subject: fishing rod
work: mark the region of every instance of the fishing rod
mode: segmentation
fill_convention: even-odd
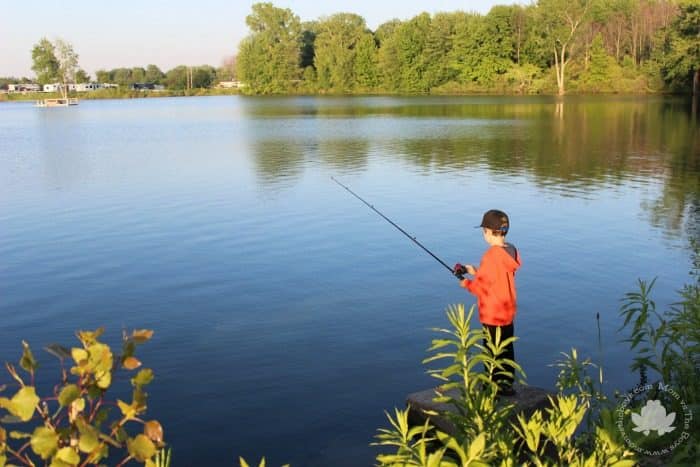
[[[454,270],[422,244],[413,236],[408,233],[398,225],[357,194],[350,189],[350,188],[331,176],[332,180],[358,199],[388,222],[402,233],[436,260],[454,275]]]

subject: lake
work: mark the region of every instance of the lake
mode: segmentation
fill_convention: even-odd
[[[674,302],[691,269],[689,240],[696,237],[700,203],[700,132],[689,99],[664,97],[333,97],[227,97],[84,101],[74,108],[38,109],[27,103],[2,103],[0,115],[0,361],[18,361],[23,338],[31,344],[41,364],[40,380],[59,381],[58,361],[40,349],[49,343],[77,346],[74,330],[106,327],[104,341],[117,346],[123,329],[150,328],[156,333],[136,354],[157,376],[149,388],[148,418],[160,419],[173,449],[173,465],[235,465],[240,455],[255,463],[264,455],[272,465],[319,466],[371,465],[377,450],[369,445],[378,428],[388,425],[383,411],[404,406],[406,394],[434,385],[421,362],[437,327],[447,327],[446,306],[475,301],[445,268],[331,179],[339,179],[448,263],[477,263],[487,247],[478,228],[484,210],[505,209],[512,221],[508,239],[519,248],[524,263],[517,276],[519,307],[516,323],[516,356],[532,385],[553,389],[557,370],[549,366],[572,347],[604,365],[606,391],[629,389],[639,378],[627,370],[632,358],[618,331],[620,299],[637,288],[637,279],[657,279],[653,295],[660,310]],[[596,314],[600,315],[602,357],[599,348]],[[12,381],[4,372],[0,384]]]

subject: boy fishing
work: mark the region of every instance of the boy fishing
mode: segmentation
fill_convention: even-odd
[[[490,336],[492,341],[496,342],[496,332],[499,328],[501,341],[514,335],[514,326],[513,322],[517,309],[516,300],[515,273],[521,265],[520,256],[516,248],[505,240],[509,229],[509,218],[505,212],[498,210],[489,210],[483,216],[481,225],[484,240],[490,246],[484,254],[478,268],[470,264],[463,265],[458,262],[454,268],[454,273],[460,280],[460,285],[476,296],[480,321]],[[498,394],[511,396],[515,393],[512,386],[514,373],[512,366],[505,364],[504,369],[509,375],[494,375],[494,380],[499,386]],[[498,358],[514,360],[514,347],[512,341]],[[470,274],[474,279],[464,278],[464,274]]]

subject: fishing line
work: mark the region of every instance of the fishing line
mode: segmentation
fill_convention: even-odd
[[[454,270],[422,244],[413,236],[408,233],[402,228],[374,207],[353,191],[350,188],[331,176],[332,180],[362,202],[388,222],[417,245],[430,255],[448,270],[454,275]]]

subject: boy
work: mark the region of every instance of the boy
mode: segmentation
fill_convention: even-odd
[[[454,268],[454,273],[460,280],[460,285],[468,290],[477,297],[480,322],[489,333],[495,343],[497,329],[501,328],[501,341],[514,335],[513,321],[516,313],[516,291],[514,279],[515,272],[521,265],[519,253],[513,245],[504,241],[509,229],[509,217],[501,210],[489,210],[483,216],[481,224],[484,239],[490,246],[485,253],[478,268],[468,264],[464,266],[457,262]],[[506,364],[504,369],[512,376],[496,375],[495,379],[499,386],[498,394],[513,395],[513,368]],[[514,360],[514,346],[511,342],[499,357]],[[473,275],[474,279],[464,279],[463,274]]]

